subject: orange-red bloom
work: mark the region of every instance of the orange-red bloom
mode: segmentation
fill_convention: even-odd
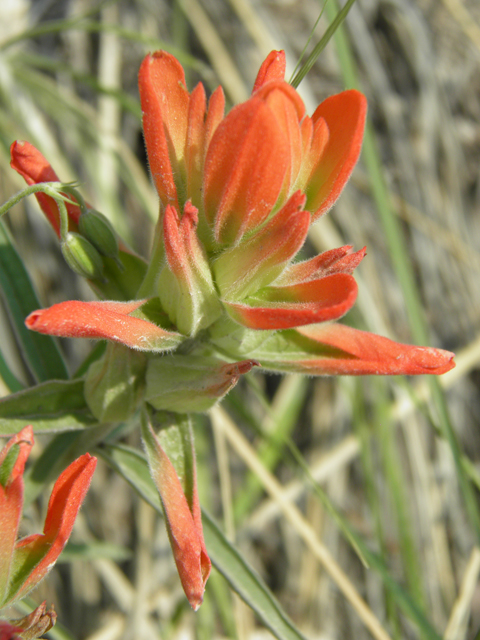
[[[0,548],[0,608],[23,597],[41,581],[54,565],[70,536],[76,516],[88,489],[96,464],[96,459],[87,453],[76,460],[61,474],[55,484],[49,501],[43,534],[34,534],[17,541],[17,537],[23,508],[23,474],[26,461],[34,442],[32,426],[27,426],[14,436],[9,441],[0,453],[0,533],[2,541]]]
[[[142,402],[148,410],[181,413],[207,410],[232,388],[242,374],[259,364],[269,370],[322,375],[405,374],[441,374],[454,367],[453,354],[442,350],[398,344],[385,338],[334,323],[352,307],[358,294],[353,272],[365,255],[365,248],[353,252],[351,245],[334,249],[303,262],[294,262],[312,224],[334,204],[350,175],[360,153],[366,115],[366,98],[356,90],[344,91],[323,101],[310,118],[297,91],[284,81],[285,53],[272,51],[260,69],[250,98],[224,115],[225,100],[220,87],[208,99],[201,83],[189,94],[181,65],[171,54],[161,51],[145,57],[140,70],[139,83],[144,132],[151,173],[161,202],[149,270],[133,270],[127,289],[134,301],[66,302],[31,313],[25,322],[30,329],[51,335],[105,339],[148,354],[137,354],[131,368],[132,353],[113,345],[90,367],[84,388],[86,403],[100,422],[112,404],[115,416],[134,411]],[[203,541],[191,450],[187,492],[183,478],[152,431],[143,431],[152,471],[164,506],[172,548],[184,589],[194,609],[200,605],[210,566]],[[30,183],[57,178],[41,154],[27,145],[12,145],[12,165]],[[42,208],[58,232],[58,214],[55,203],[40,197]],[[68,213],[75,224],[78,207]]]
[[[155,260],[149,265],[148,286],[141,289],[161,311],[160,316],[141,312],[146,300],[129,303],[92,303],[68,302],[31,314],[26,321],[30,329],[61,336],[104,338],[141,350],[159,352],[173,349],[183,341],[207,330],[212,346],[242,360],[251,355],[270,368],[298,371],[301,356],[293,344],[301,340],[314,352],[328,353],[328,364],[304,366],[312,373],[417,373],[424,370],[413,364],[415,348],[385,342],[372,361],[372,345],[382,341],[357,337],[350,358],[364,365],[346,367],[337,336],[351,344],[349,329],[338,326],[317,328],[313,326],[342,317],[354,304],[358,290],[352,273],[365,254],[365,249],[353,253],[351,246],[334,249],[305,262],[292,262],[304,242],[310,224],[332,206],[349,177],[360,153],[366,113],[366,98],[356,90],[345,91],[322,102],[310,118],[298,93],[284,81],[285,53],[272,51],[260,69],[250,98],[224,116],[223,89],[216,89],[208,103],[201,83],[189,94],[181,65],[171,54],[161,51],[145,57],[138,76],[145,137],[152,175],[160,198],[160,222],[157,228]],[[12,144],[12,165],[30,182],[57,177],[33,146]],[[254,347],[260,340],[247,331],[282,331],[282,358],[260,357],[255,349],[244,350],[245,343]],[[453,367],[452,354],[429,350],[429,359],[437,359],[442,366],[425,369],[438,372]],[[235,331],[236,322],[245,328],[240,347],[237,340],[228,340],[228,333]],[[52,222],[56,221],[51,205],[48,199],[41,204]],[[409,357],[388,357],[402,348]],[[269,338],[262,348],[274,349],[275,340]],[[306,341],[309,325],[315,334]],[[327,344],[335,336],[335,349]]]
[[[222,246],[238,243],[245,234],[257,227],[276,210],[299,188],[307,194],[306,208],[315,220],[333,205],[351,173],[360,153],[366,110],[365,96],[354,90],[346,91],[330,98],[320,105],[311,118],[307,116],[300,95],[283,80],[285,61],[284,52],[272,52],[261,67],[250,100],[234,108],[223,119],[223,95],[219,89],[212,95],[207,112],[203,87],[199,84],[190,95],[186,89],[183,69],[171,54],[159,52],[145,58],[140,70],[139,81],[146,144],[153,178],[163,205],[173,204],[181,209],[188,198],[200,211],[200,216],[207,221],[216,242]]]

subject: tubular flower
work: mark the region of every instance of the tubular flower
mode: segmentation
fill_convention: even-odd
[[[147,56],[140,67],[139,84],[144,133],[151,172],[161,203],[149,267],[122,253],[121,257],[126,268],[121,279],[111,263],[103,281],[97,279],[94,289],[106,298],[124,297],[117,301],[88,302],[68,301],[31,313],[26,320],[27,328],[55,336],[103,339],[111,341],[103,357],[92,364],[85,377],[84,395],[91,412],[100,422],[125,419],[141,406],[148,412],[177,414],[206,411],[220,399],[255,365],[279,372],[302,372],[310,375],[441,374],[454,367],[453,354],[443,350],[405,345],[333,322],[341,318],[355,303],[358,288],[352,274],[366,253],[346,245],[302,262],[294,261],[306,238],[310,225],[332,207],[341,193],[360,154],[367,108],[365,97],[356,90],[345,91],[322,102],[310,118],[297,91],[284,81],[285,54],[274,51],[267,57],[258,74],[251,97],[224,116],[225,99],[220,87],[208,99],[201,83],[189,94],[181,65],[171,54],[161,51]],[[194,608],[199,607],[209,569],[195,498],[186,494],[180,475],[170,462],[168,449],[155,440],[155,434],[145,430],[144,439],[164,509],[175,559],[186,594]],[[24,146],[12,145],[12,165],[31,183],[47,179],[37,165],[45,166],[42,155],[30,151],[26,162]],[[50,200],[39,201],[54,226]]]
[[[69,538],[79,509],[87,492],[96,464],[96,459],[89,454],[85,454],[73,462],[60,476],[55,484],[49,501],[43,534],[35,534],[16,541],[23,508],[23,493],[24,487],[23,474],[26,461],[34,442],[32,426],[27,426],[11,438],[0,453],[0,532],[2,539],[0,550],[0,608],[6,606],[16,600],[22,598],[42,580],[54,565]]]

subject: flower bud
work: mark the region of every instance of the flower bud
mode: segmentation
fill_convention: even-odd
[[[67,263],[74,272],[88,279],[99,279],[103,278],[103,264],[101,256],[95,247],[84,237],[76,233],[69,232],[61,245],[62,253]]]
[[[107,257],[113,258],[117,258],[119,250],[118,241],[113,227],[108,219],[100,212],[94,209],[89,209],[81,214],[78,224],[80,233],[96,248],[99,253]]]

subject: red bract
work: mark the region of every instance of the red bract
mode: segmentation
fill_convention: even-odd
[[[181,67],[174,57],[164,51],[146,57],[141,67],[139,78],[145,137],[152,175],[163,205],[173,204],[181,208],[189,197],[205,217],[214,235],[215,241],[221,245],[237,243],[244,234],[257,227],[298,188],[308,193],[307,207],[315,219],[332,206],[346,182],[359,156],[366,113],[366,100],[358,91],[346,91],[325,101],[309,119],[299,94],[283,80],[285,61],[284,52],[272,52],[260,69],[251,99],[235,108],[223,119],[223,94],[213,93],[207,114],[204,93],[200,84],[190,95],[185,88],[185,78]]]
[[[186,492],[174,466],[151,427],[144,426],[142,430],[152,476],[159,492],[165,514],[168,533],[178,572],[186,595],[192,608],[196,611],[202,603],[205,586],[211,570],[211,563],[205,547],[198,494],[192,436],[184,438],[184,445],[180,447],[182,456],[189,456],[189,461],[185,467],[190,467],[191,471],[187,478],[183,478],[184,484],[189,484],[190,490]]]
[[[41,581],[54,565],[70,536],[76,516],[88,489],[96,464],[96,459],[87,453],[76,460],[61,474],[54,486],[49,502],[43,534],[34,534],[16,542],[23,506],[23,473],[26,460],[33,444],[33,428],[28,426],[11,438],[0,454],[0,533],[2,540],[0,547],[0,608],[18,599],[23,597]]]

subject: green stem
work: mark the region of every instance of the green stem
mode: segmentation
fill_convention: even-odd
[[[11,208],[17,204],[24,198],[32,194],[40,192],[45,192],[46,187],[54,188],[61,183],[55,182],[49,183],[43,183],[32,185],[27,187],[15,194],[0,207],[0,218],[8,212]]]
[[[165,254],[163,239],[163,216],[160,214],[155,230],[155,234],[154,243],[148,266],[147,271],[137,294],[136,298],[146,298],[158,295],[156,284],[162,266],[164,262]]]

